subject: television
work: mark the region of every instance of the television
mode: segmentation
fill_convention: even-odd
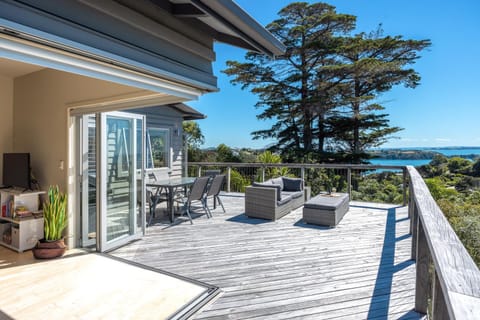
[[[3,153],[3,187],[15,187],[27,189],[31,189],[30,162],[30,153]]]

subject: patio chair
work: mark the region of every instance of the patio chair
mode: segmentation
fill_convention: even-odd
[[[186,197],[178,198],[175,199],[176,202],[183,204],[182,210],[186,213],[192,225],[193,221],[190,213],[191,209],[191,203],[197,201],[195,202],[200,202],[207,215],[208,219],[211,215],[206,203],[207,193],[207,189],[210,177],[197,177]]]
[[[149,205],[149,218],[148,225],[151,225],[152,220],[155,216],[155,211],[156,207],[159,203],[168,201],[167,193],[161,188],[150,187],[146,186],[146,198]],[[146,183],[150,182],[158,181],[157,176],[154,172],[147,172]]]
[[[213,177],[221,173],[221,170],[217,169],[213,169],[211,170],[205,170],[204,175],[205,176],[211,176]]]
[[[217,200],[218,202],[222,208],[224,213],[226,212],[223,204],[219,196],[219,194],[223,186],[226,176],[227,175],[215,175],[213,179],[208,190],[207,195],[207,201],[209,197],[213,197],[213,208],[216,209]]]

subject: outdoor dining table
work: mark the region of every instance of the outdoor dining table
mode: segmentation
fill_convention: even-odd
[[[196,178],[194,177],[182,177],[180,178],[172,178],[149,182],[145,185],[149,187],[157,188],[157,195],[164,187],[167,191],[167,208],[169,215],[170,222],[174,222],[174,195],[175,189],[182,187],[186,188],[187,187],[192,186]],[[156,201],[153,205],[154,211],[157,204]],[[150,217],[149,226],[151,221],[152,217]]]

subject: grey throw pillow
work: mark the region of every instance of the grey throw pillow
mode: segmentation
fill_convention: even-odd
[[[284,191],[302,191],[303,189],[303,180],[300,178],[292,178],[282,177],[284,186]]]
[[[281,177],[277,177],[279,178],[274,178],[270,180],[272,184],[276,184],[280,185],[282,190],[284,189],[284,187],[283,178]]]

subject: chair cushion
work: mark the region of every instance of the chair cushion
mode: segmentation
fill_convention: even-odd
[[[292,200],[292,196],[290,195],[288,195],[284,197],[282,195],[282,199],[278,201],[277,202],[277,206],[281,206],[287,204]]]
[[[294,199],[300,198],[300,197],[304,196],[304,195],[303,191],[283,191],[281,195],[282,195],[282,200],[285,197],[290,197]]]
[[[255,182],[254,181],[253,186],[258,187],[262,187],[275,188],[277,191],[277,199],[275,200],[279,201],[282,199],[281,194],[281,186],[277,184],[273,184],[268,182],[261,183],[257,182]]]
[[[294,178],[282,177],[284,187],[283,190],[286,191],[302,191],[303,187],[303,180],[300,178]]]
[[[277,184],[281,186],[281,190],[284,190],[284,185],[282,177],[277,177],[279,178],[274,178],[270,180],[269,181],[273,184]]]
[[[340,207],[344,203],[349,201],[349,195],[341,193],[336,196],[318,195],[305,203],[304,208],[316,209],[325,210],[334,210]]]

